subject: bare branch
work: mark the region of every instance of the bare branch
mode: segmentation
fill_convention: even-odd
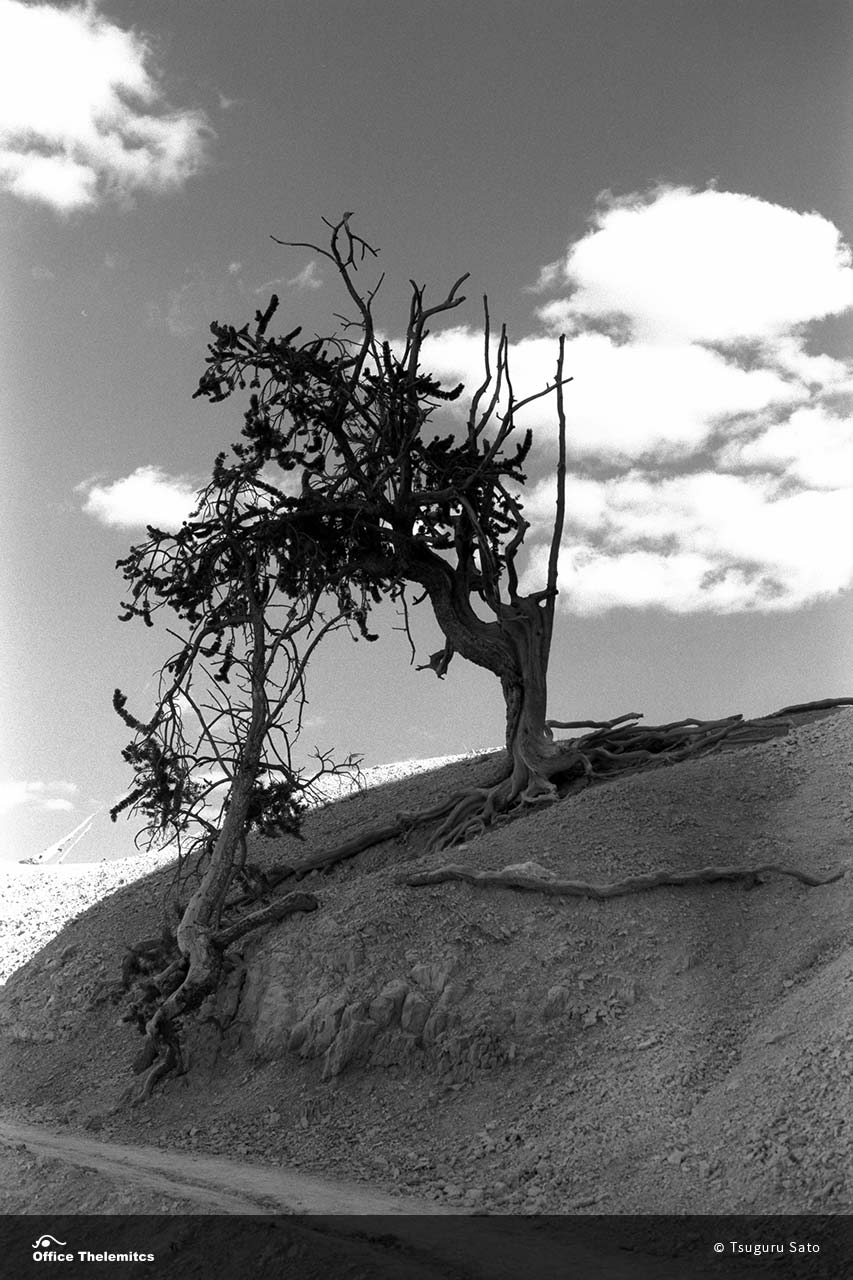
[[[559,337],[559,349],[556,378],[558,428],[558,457],[556,483],[556,511],[549,552],[546,589],[550,594],[550,600],[546,607],[548,611],[547,624],[550,630],[553,625],[554,606],[558,588],[558,578],[559,556],[561,546],[565,513],[566,449],[566,420],[563,393],[563,369],[565,349],[565,335]]]

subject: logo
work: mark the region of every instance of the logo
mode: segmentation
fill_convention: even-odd
[[[60,1240],[48,1233],[40,1233],[32,1246],[33,1252],[32,1256],[34,1262],[57,1262],[74,1261],[74,1253],[65,1253],[61,1251],[65,1246],[66,1242]]]
[[[35,1250],[46,1250],[50,1249],[51,1245],[57,1245],[64,1247],[66,1242],[60,1241],[48,1234],[44,1234],[39,1237],[32,1247]]]
[[[34,1262],[46,1263],[79,1261],[80,1263],[93,1262],[154,1262],[155,1254],[135,1250],[116,1252],[100,1250],[78,1249],[68,1253],[61,1252],[66,1246],[66,1242],[60,1240],[49,1233],[40,1233],[32,1246]]]

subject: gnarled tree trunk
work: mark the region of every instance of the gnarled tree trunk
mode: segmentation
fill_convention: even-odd
[[[224,948],[216,939],[223,903],[245,853],[245,834],[253,789],[259,772],[267,726],[268,709],[265,685],[266,646],[264,616],[256,595],[247,578],[247,599],[252,637],[251,666],[251,710],[247,733],[231,785],[228,807],[212,847],[206,870],[182,915],[175,934],[180,957],[153,983],[160,988],[161,997],[145,1023],[146,1047],[153,1064],[141,1092],[145,1097],[164,1074],[182,1069],[180,1042],[176,1029],[179,1020],[217,989],[222,972]]]
[[[468,791],[429,816],[446,816],[433,839],[440,846],[456,843],[472,831],[480,830],[510,806],[555,798],[555,789],[549,778],[567,766],[566,754],[554,742],[547,724],[547,673],[553,614],[553,598],[548,592],[517,598],[510,604],[499,603],[495,620],[483,621],[472,608],[468,589],[464,589],[451,569],[437,557],[424,550],[407,567],[409,574],[424,586],[450,651],[499,676],[506,709],[506,774],[495,786]]]

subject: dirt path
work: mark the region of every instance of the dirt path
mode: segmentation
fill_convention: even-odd
[[[316,1215],[315,1221],[300,1224],[301,1234],[318,1237],[312,1248],[344,1247],[374,1251],[377,1276],[391,1275],[456,1276],[471,1280],[515,1280],[520,1275],[545,1278],[564,1276],[570,1262],[575,1274],[594,1274],[602,1280],[634,1280],[649,1274],[650,1257],[617,1251],[583,1222],[464,1216],[461,1212],[410,1197],[395,1198],[348,1182],[319,1179],[286,1169],[102,1141],[33,1125],[0,1120],[0,1144],[16,1151],[25,1148],[37,1156],[84,1168],[115,1182],[200,1206],[204,1211],[230,1215]],[[654,1274],[661,1280],[683,1274],[678,1263],[654,1259]],[[377,1236],[375,1218],[384,1218]],[[409,1269],[398,1270],[404,1257]],[[436,1214],[443,1219],[439,1230],[435,1221]]]
[[[176,1152],[167,1152],[158,1148],[105,1142],[35,1126],[0,1120],[0,1142],[12,1145],[25,1144],[33,1153],[91,1169],[113,1178],[217,1208],[219,1212],[237,1214],[350,1214],[357,1215],[449,1214],[462,1212],[410,1197],[392,1197],[354,1183],[321,1179],[286,1169]]]

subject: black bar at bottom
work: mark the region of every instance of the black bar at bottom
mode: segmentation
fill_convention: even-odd
[[[119,1276],[127,1280],[227,1280],[237,1277],[283,1280],[577,1280],[673,1280],[746,1276],[830,1280],[853,1275],[853,1216],[563,1216],[260,1216],[41,1215],[0,1217],[0,1276],[23,1280],[32,1276],[77,1277]]]

